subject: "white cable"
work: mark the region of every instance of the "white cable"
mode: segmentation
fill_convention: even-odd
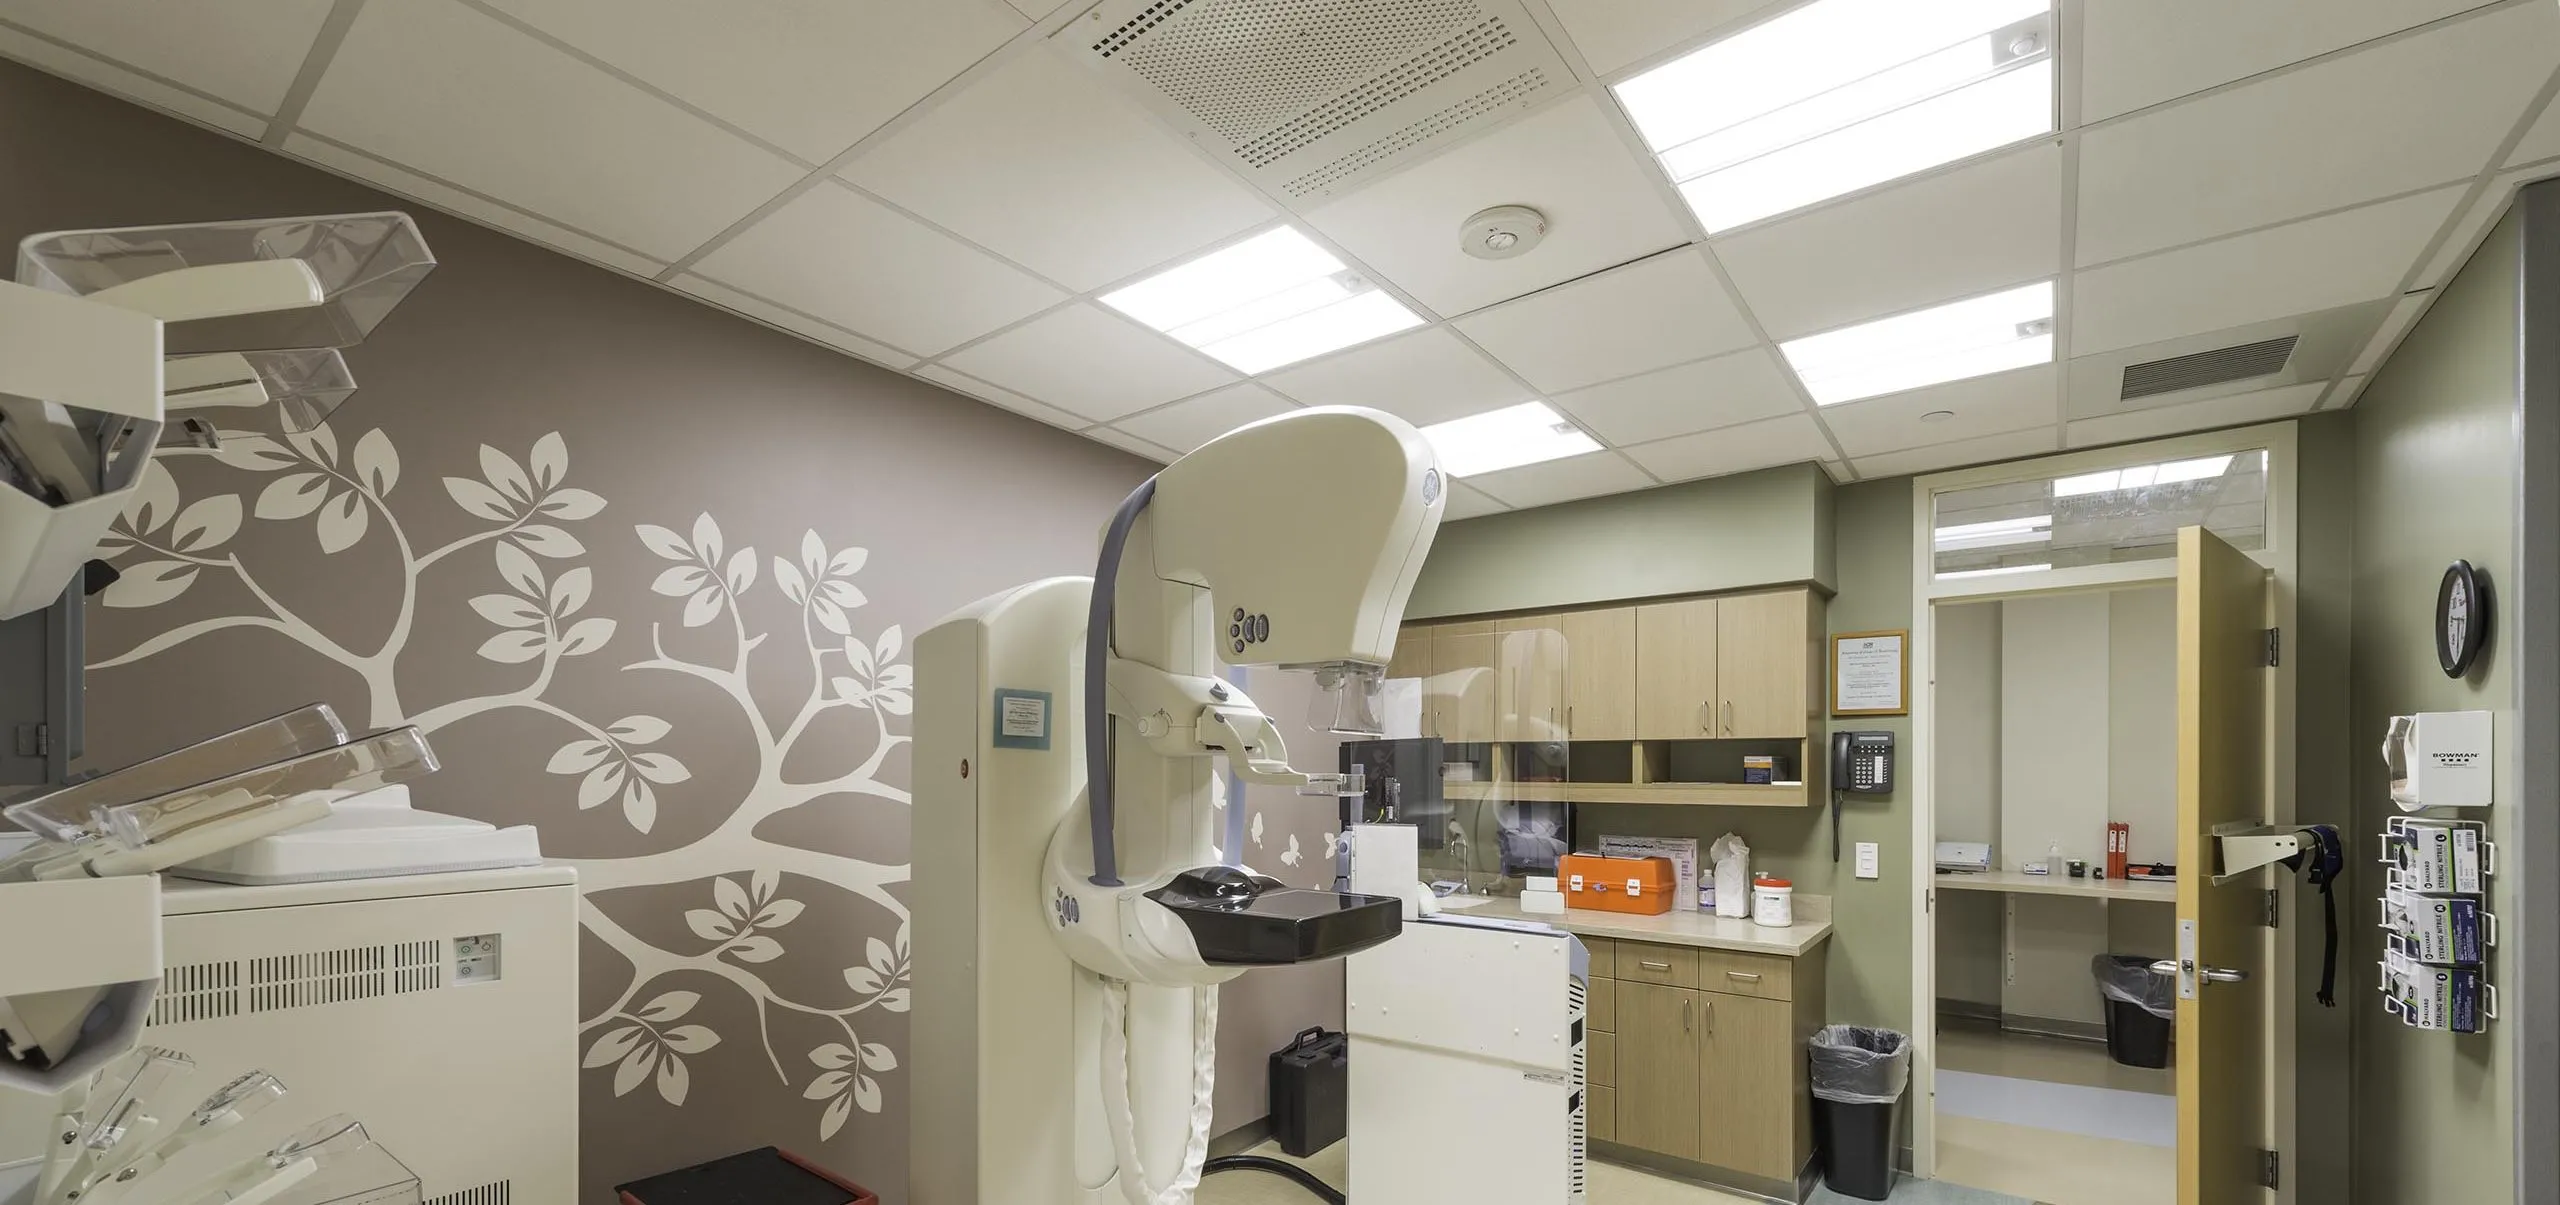
[[[1129,983],[1116,978],[1101,977],[1104,1010],[1100,1069],[1107,1124],[1118,1164],[1118,1180],[1129,1205],[1189,1205],[1202,1177],[1212,1123],[1218,988],[1196,987],[1193,994],[1193,1096],[1182,1170],[1175,1180],[1160,1191],[1151,1189],[1137,1149],[1134,1114],[1129,1104],[1127,1026]]]

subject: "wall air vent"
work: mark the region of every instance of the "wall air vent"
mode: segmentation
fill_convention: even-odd
[[[2273,375],[2285,369],[2299,337],[2287,334],[2281,337],[2156,360],[2126,365],[2122,371],[2119,399],[2126,401]]]
[[[1319,200],[1430,152],[1439,142],[1561,95],[1571,73],[1516,0],[1106,0],[1055,37],[1196,141],[1272,192],[1294,200]]]
[[[446,943],[437,939],[179,965],[167,968],[147,1022],[151,1027],[350,1002],[438,989],[445,986]]]
[[[422,1205],[512,1205],[511,1181],[500,1181],[429,1198]]]

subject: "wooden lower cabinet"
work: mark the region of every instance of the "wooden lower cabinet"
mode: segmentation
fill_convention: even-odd
[[[1796,1110],[1783,1094],[1793,1089],[1795,1065],[1804,1062],[1804,1048],[1792,1035],[1793,1010],[1789,1002],[1704,992],[1704,1037],[1700,1064],[1702,1099],[1706,1104],[1700,1119],[1697,1161],[1773,1179],[1792,1178]]]
[[[1617,1031],[1623,1053],[1617,1072],[1616,1142],[1648,1151],[1694,1161],[1699,1157],[1702,1109],[1702,995],[1696,990],[1622,981],[1618,986]]]

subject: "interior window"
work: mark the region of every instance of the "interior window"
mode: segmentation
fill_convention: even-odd
[[[1933,573],[1940,580],[2035,572],[2052,569],[2174,557],[2177,530],[2199,524],[2241,550],[2264,548],[2267,492],[2267,451],[2259,449],[2143,463],[2060,477],[1941,492],[1934,495]]]

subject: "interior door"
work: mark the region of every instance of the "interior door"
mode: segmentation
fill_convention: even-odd
[[[2267,953],[2261,914],[2269,870],[2254,871],[2217,887],[2212,881],[2212,831],[2219,825],[2258,824],[2268,815],[2265,793],[2267,669],[2262,666],[2268,607],[2268,574],[2257,562],[2198,526],[2179,532],[2178,623],[2178,994],[2176,1018],[2179,1201],[2184,1205],[2224,1205],[2263,1202],[2259,1151],[2266,1146],[2263,1091],[2272,1050],[2266,1029]]]

